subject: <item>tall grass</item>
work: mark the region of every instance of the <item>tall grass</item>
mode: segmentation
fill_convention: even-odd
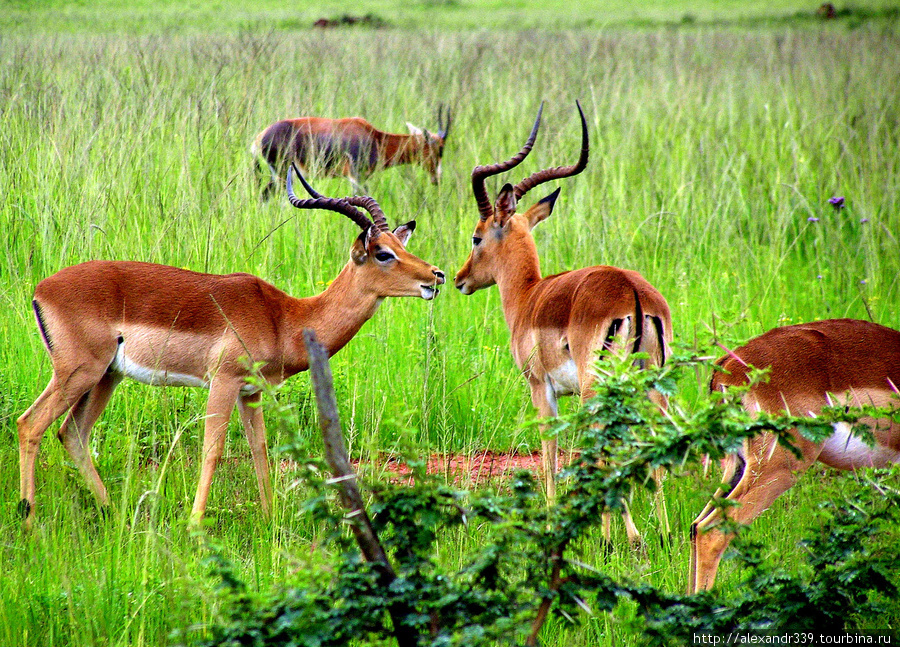
[[[542,98],[548,101],[536,149],[511,178],[576,159],[579,133],[574,101],[581,98],[591,127],[591,160],[585,174],[562,182],[563,192],[552,217],[535,231],[545,274],[598,263],[637,268],[668,297],[678,338],[689,343],[716,333],[728,344],[784,323],[850,315],[900,327],[900,54],[894,25],[849,30],[651,30],[642,32],[292,33],[249,29],[227,35],[127,36],[4,36],[0,64],[0,220],[5,242],[0,258],[0,419],[5,430],[0,449],[0,645],[161,644],[170,630],[201,626],[217,613],[199,550],[183,527],[197,478],[198,437],[206,393],[123,384],[97,426],[92,448],[115,505],[112,517],[102,521],[66,454],[48,434],[38,468],[37,529],[31,538],[18,534],[15,419],[39,393],[51,374],[28,304],[36,282],[65,266],[94,258],[147,260],[212,272],[251,271],[298,297],[318,292],[340,271],[357,231],[337,214],[296,212],[281,199],[262,204],[247,148],[256,132],[279,117],[363,115],[378,127],[402,133],[405,120],[434,130],[438,103],[450,104],[455,115],[440,188],[431,187],[422,168],[403,167],[372,177],[367,186],[394,224],[418,219],[410,250],[453,275],[465,257],[476,215],[467,177],[473,166],[506,158],[521,146]],[[334,361],[339,399],[355,455],[370,460],[413,438],[428,452],[538,447],[538,438],[521,424],[532,417],[525,383],[513,365],[496,289],[463,298],[450,287],[436,301],[389,300]],[[299,512],[303,497],[282,467],[275,523],[260,519],[248,452],[235,426],[210,498],[211,532],[256,587],[280,581],[316,543],[317,531]],[[646,556],[619,550],[607,559],[585,547],[592,559],[676,591],[687,573],[685,536],[679,533],[670,549],[651,545]],[[804,517],[829,476],[817,471],[753,529],[790,563],[800,529],[784,520],[785,511]],[[687,475],[666,484],[674,526],[682,533],[712,488]],[[585,631],[548,631],[548,644],[625,644],[628,609],[617,619],[602,618]],[[295,403],[301,434],[314,435],[307,377],[290,381],[281,399]],[[330,196],[350,193],[347,181],[316,179],[315,188]],[[638,521],[654,537],[649,501],[636,502]],[[826,201],[843,194],[848,207],[836,213]],[[526,205],[554,189],[550,185],[525,198]],[[273,429],[272,447],[289,439]]]
[[[370,24],[406,29],[470,30],[487,28],[504,31],[587,28],[593,29],[714,26],[765,27],[791,25],[816,26],[822,23],[817,4],[798,0],[769,0],[749,3],[742,0],[647,0],[637,5],[626,0],[583,0],[576,4],[563,0],[544,0],[540,3],[491,0],[357,0],[351,6],[340,0],[319,0],[303,3],[286,3],[275,0],[256,0],[252,3],[230,0],[185,3],[177,0],[92,0],[76,3],[65,0],[4,0],[4,11],[0,16],[0,31],[22,33],[81,32],[118,33],[156,33],[175,34],[217,32],[234,33],[244,30],[291,30],[308,28],[321,18],[339,21],[342,17],[370,18]],[[845,5],[838,4],[838,20],[854,27],[873,19],[896,19],[900,14],[893,0],[866,0]]]

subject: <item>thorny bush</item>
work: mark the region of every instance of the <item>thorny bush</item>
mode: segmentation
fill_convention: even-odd
[[[678,377],[709,362],[695,354],[680,353],[662,367],[636,370],[634,357],[601,356],[596,396],[577,412],[552,421],[548,434],[566,433],[579,444],[575,460],[561,472],[558,500],[549,507],[534,474],[521,472],[499,490],[460,492],[425,471],[425,462],[409,457],[414,483],[369,482],[369,515],[398,576],[388,588],[381,586],[375,570],[361,558],[325,472],[323,461],[310,459],[310,442],[299,438],[286,452],[302,464],[309,494],[304,510],[328,530],[322,549],[286,585],[255,595],[235,576],[234,569],[210,543],[212,575],[218,579],[225,615],[196,642],[201,645],[326,647],[342,645],[397,645],[388,607],[397,602],[415,610],[402,620],[421,646],[536,645],[545,618],[552,613],[574,623],[614,609],[621,600],[631,600],[643,618],[644,641],[651,645],[690,644],[698,635],[737,632],[772,635],[815,629],[820,632],[873,631],[872,620],[899,619],[897,532],[900,513],[899,470],[862,473],[856,493],[844,501],[823,503],[820,525],[805,542],[808,566],[798,574],[781,572],[764,563],[762,547],[739,539],[734,544],[746,570],[742,585],[732,591],[681,595],[611,577],[571,556],[571,546],[598,525],[602,512],[618,512],[636,489],[655,489],[651,474],[657,467],[677,472],[697,467],[705,454],[716,460],[737,449],[744,439],[763,432],[773,433],[788,447],[792,427],[814,441],[830,435],[834,420],[855,421],[863,415],[898,416],[897,411],[834,408],[816,419],[747,414],[739,405],[742,389],[714,394],[688,409],[677,395]],[[437,558],[440,541],[454,530],[477,528],[485,541],[452,568]],[[671,398],[667,412],[660,412],[645,395],[652,388]]]

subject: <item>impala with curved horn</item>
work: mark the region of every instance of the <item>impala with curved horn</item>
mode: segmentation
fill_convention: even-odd
[[[728,386],[747,385],[750,366],[770,369],[768,380],[754,384],[741,403],[749,412],[786,413],[796,416],[815,416],[827,405],[897,407],[900,403],[900,332],[870,322],[848,319],[836,319],[776,328],[756,338],[720,359],[710,385],[710,390],[723,390]],[[833,436],[816,444],[794,431],[791,443],[800,451],[800,457],[778,443],[773,434],[763,434],[745,441],[741,451],[727,459],[723,482],[732,485],[726,498],[739,504],[728,511],[729,520],[748,525],[773,504],[776,498],[792,487],[802,473],[818,461],[836,469],[851,470],[863,467],[884,467],[900,462],[900,425],[896,421],[863,419],[873,432],[876,445],[870,446],[854,435],[848,423],[836,423]],[[721,558],[733,537],[717,529],[723,520],[722,512],[710,503],[691,524],[691,562],[688,588],[690,593],[712,588]],[[715,496],[725,496],[726,492],[720,489]]]
[[[54,420],[69,411],[57,434],[100,504],[108,504],[108,493],[92,462],[88,446],[91,429],[107,404],[116,385],[126,376],[151,385],[199,386],[209,388],[199,483],[190,516],[194,523],[203,517],[215,467],[223,451],[228,421],[236,403],[254,462],[263,512],[270,513],[271,490],[263,412],[257,405],[261,393],[246,381],[254,364],[263,378],[274,385],[309,367],[301,330],[312,328],[331,356],[350,341],[386,297],[416,296],[430,301],[444,280],[443,272],[405,250],[416,223],[409,222],[391,231],[378,204],[370,197],[326,198],[309,189],[313,199],[298,199],[294,194],[289,170],[286,188],[292,205],[299,209],[325,209],[347,216],[363,230],[350,248],[350,260],[323,293],[309,298],[295,298],[251,274],[212,275],[151,263],[120,261],[92,261],[66,268],[37,284],[32,303],[39,330],[51,358],[53,374],[47,388],[17,421],[20,456],[21,510],[29,526],[34,514],[36,460],[42,436]],[[371,220],[358,207],[371,213]]]
[[[265,200],[282,182],[281,178],[289,163],[296,163],[304,172],[315,171],[328,176],[347,176],[354,190],[359,191],[365,181],[374,171],[404,164],[419,164],[426,168],[434,185],[440,181],[442,155],[452,121],[450,111],[447,107],[445,125],[443,105],[438,108],[438,130],[436,134],[408,124],[410,135],[381,132],[362,118],[331,119],[316,117],[304,117],[279,121],[269,126],[257,135],[250,150],[262,172],[260,160],[264,160],[270,169],[271,180],[262,193]]]
[[[531,230],[550,215],[560,190],[556,190],[521,214],[516,212],[518,201],[530,190],[546,182],[576,175],[587,166],[589,150],[588,128],[581,106],[577,104],[582,126],[582,149],[577,164],[538,171],[514,186],[504,184],[493,206],[488,198],[484,179],[518,166],[532,149],[540,123],[543,104],[523,149],[506,162],[474,168],[471,180],[480,215],[473,235],[470,255],[454,279],[457,288],[465,295],[495,284],[499,287],[503,311],[511,336],[512,354],[530,384],[532,402],[543,419],[558,415],[557,396],[576,394],[585,402],[592,394],[591,386],[596,378],[593,367],[599,349],[621,347],[625,340],[633,340],[632,350],[648,352],[653,365],[664,363],[672,332],[669,308],[661,294],[637,272],[609,266],[595,266],[541,278],[537,249]],[[548,497],[555,497],[555,475],[557,468],[557,441],[543,440],[543,459]],[[641,537],[626,511],[626,526],[629,538],[635,542]],[[659,404],[664,405],[660,394],[651,394]],[[608,537],[608,521],[604,523]]]

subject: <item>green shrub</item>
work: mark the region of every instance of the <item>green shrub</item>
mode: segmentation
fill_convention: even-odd
[[[675,375],[703,361],[685,354],[661,368],[635,370],[632,358],[603,357],[596,396],[577,412],[554,421],[548,433],[572,432],[580,438],[578,456],[560,473],[560,498],[548,507],[533,473],[518,473],[503,490],[472,493],[456,490],[425,472],[424,463],[410,458],[414,485],[382,482],[371,484],[370,522],[393,566],[389,578],[380,564],[365,562],[342,525],[361,523],[364,513],[349,519],[332,504],[335,482],[327,480],[325,463],[301,458],[309,455],[309,447],[296,447],[293,455],[307,465],[306,479],[314,493],[305,510],[335,528],[327,546],[281,589],[252,596],[223,559],[213,558],[213,574],[220,579],[227,615],[202,645],[308,646],[400,644],[436,647],[497,644],[536,645],[545,619],[554,613],[575,624],[592,615],[613,610],[624,599],[636,605],[643,619],[646,642],[656,645],[695,641],[697,636],[738,632],[756,635],[872,630],[866,619],[899,619],[896,537],[900,513],[899,470],[860,477],[865,486],[842,502],[824,502],[821,509],[825,523],[806,540],[807,568],[795,575],[778,571],[762,560],[762,546],[736,541],[747,572],[741,587],[729,593],[675,595],[607,575],[572,557],[572,547],[600,522],[602,513],[619,510],[638,488],[656,488],[651,473],[657,468],[679,471],[698,464],[704,453],[716,459],[737,448],[743,439],[762,432],[774,433],[789,446],[789,431],[796,427],[811,440],[828,436],[834,419],[854,419],[863,413],[835,409],[816,419],[748,415],[738,404],[741,390],[707,399],[693,412],[683,410],[677,396]],[[449,567],[438,558],[439,540],[460,528],[479,528],[484,539],[457,569]],[[645,395],[651,387],[672,398],[667,413],[660,412]]]

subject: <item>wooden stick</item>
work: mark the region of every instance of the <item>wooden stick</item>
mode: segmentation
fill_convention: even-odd
[[[357,476],[350,463],[340,424],[327,350],[317,340],[315,333],[312,329],[304,329],[303,334],[318,411],[319,425],[322,431],[325,449],[325,456],[339,490],[341,501],[347,511],[346,518],[349,522],[358,544],[366,560],[374,565],[380,576],[380,583],[387,588],[396,578],[396,574],[383,548],[367,514],[357,483]],[[399,647],[415,647],[418,643],[417,631],[403,624],[402,620],[415,611],[408,605],[400,602],[391,604],[389,609]]]

